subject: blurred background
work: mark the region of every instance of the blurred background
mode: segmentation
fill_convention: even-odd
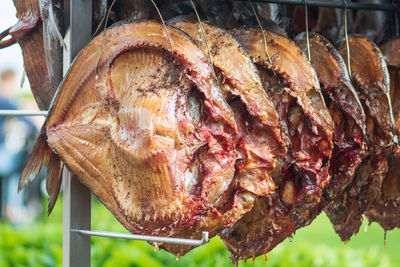
[[[17,189],[19,174],[30,152],[44,119],[40,117],[0,117],[0,266],[62,266],[62,193],[50,217],[46,214],[47,198],[44,188],[45,171],[35,182],[18,194]],[[342,243],[336,234],[325,214],[321,214],[311,225],[297,231],[293,238],[285,241],[268,254],[266,263],[264,256],[258,257],[253,264],[251,260],[239,263],[239,266],[344,266],[359,267],[370,266],[400,266],[400,229],[387,233],[385,246],[384,237],[386,233],[375,223],[369,225],[365,222],[358,234],[347,244]],[[172,254],[156,250],[145,242],[92,237],[92,266],[232,266],[228,253],[219,239],[214,237],[209,244],[194,250],[178,260]],[[6,49],[0,50],[0,109],[22,109],[37,110],[27,79],[24,80],[22,55],[18,45],[14,45]],[[97,199],[92,197],[92,228],[96,230],[127,232],[123,228]],[[15,9],[11,1],[2,1],[0,5],[0,29],[6,29],[17,22]]]

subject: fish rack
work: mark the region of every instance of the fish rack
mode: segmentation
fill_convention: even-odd
[[[203,232],[202,239],[198,240],[152,236],[138,235],[91,230],[91,192],[77,180],[68,169],[65,168],[63,174],[63,267],[75,267],[79,266],[86,267],[90,266],[91,236],[139,240],[151,242],[162,242],[176,244],[195,246],[200,246],[208,243],[208,232]],[[90,40],[92,36],[91,27],[91,16],[87,16],[92,13],[92,0],[64,0],[64,24],[66,29],[65,41],[67,49],[64,48],[64,73],[66,73],[71,63],[77,54]],[[252,2],[282,4],[288,5],[307,6],[372,10],[381,10],[391,13],[391,18],[392,32],[394,36],[399,34],[398,23],[398,15],[400,8],[394,1],[389,1],[384,4],[364,3],[360,3],[343,0],[343,1],[299,0],[252,0]],[[10,110],[0,110],[0,116],[46,116],[48,111]],[[238,2],[248,2],[248,0],[234,0]]]

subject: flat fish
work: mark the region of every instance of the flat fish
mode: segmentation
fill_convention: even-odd
[[[289,39],[281,35],[270,32],[265,32],[271,63],[266,54],[262,31],[253,29],[241,29],[232,31],[233,36],[237,39],[258,67],[265,90],[274,104],[280,118],[283,130],[284,139],[289,151],[286,156],[281,159],[282,171],[277,173],[274,180],[279,187],[274,193],[267,197],[258,198],[252,210],[230,228],[222,232],[221,237],[226,247],[232,254],[231,259],[235,262],[267,253],[286,238],[292,235],[297,228],[308,224],[313,213],[322,196],[322,190],[327,184],[329,180],[328,172],[330,155],[332,149],[333,123],[321,93],[316,74],[300,49]]]
[[[239,137],[235,147],[238,152],[234,182],[231,189],[237,192],[229,205],[236,206],[238,201],[245,208],[231,215],[232,221],[236,221],[252,208],[257,197],[266,197],[276,190],[277,186],[274,182],[272,176],[273,172],[280,172],[280,166],[275,159],[286,155],[286,147],[282,138],[279,118],[271,101],[265,92],[257,70],[249,57],[237,42],[234,37],[224,30],[203,22],[202,27],[204,31],[204,40],[199,22],[180,18],[170,25],[182,30],[193,38],[206,55],[208,55],[207,43],[210,50],[209,56],[214,65],[214,69],[219,80],[224,97],[233,110],[239,133]]]
[[[322,92],[335,125],[333,141],[334,147],[330,161],[330,167],[329,172],[331,176],[331,180],[324,190],[323,199],[319,205],[320,212],[330,203],[335,200],[352,181],[354,175],[357,168],[360,164],[366,148],[365,127],[365,115],[360,101],[351,82],[346,66],[340,54],[331,43],[318,33],[309,32],[309,43],[311,63],[317,73]],[[302,33],[295,38],[296,44],[307,54],[307,45],[306,34]]]
[[[363,160],[356,174],[350,187],[333,203],[327,207],[326,212],[334,226],[335,230],[343,241],[348,241],[352,236],[358,232],[363,219],[362,215],[368,210],[374,200],[380,195],[382,183],[388,169],[388,158],[392,151],[393,145],[397,138],[394,131],[395,127],[390,96],[390,90],[389,77],[387,66],[381,53],[376,45],[365,37],[356,35],[349,37],[350,57],[351,74],[354,87],[363,106],[364,111],[366,115],[366,127],[367,147],[366,156]],[[339,45],[339,51],[347,64],[347,52],[344,39]]]
[[[53,67],[47,63],[49,58],[48,56],[49,48],[45,46],[43,25],[41,17],[39,2],[38,0],[31,0],[27,1],[23,0],[13,0],[17,11],[18,22],[10,30],[10,35],[17,41],[21,48],[24,61],[24,66],[25,72],[29,80],[32,92],[40,110],[47,110],[50,104],[58,85],[53,85],[59,81],[60,77],[53,77],[54,84],[52,81],[49,71]]]
[[[227,192],[233,180],[237,155],[235,148],[238,132],[232,111],[223,98],[207,58],[189,37],[181,31],[155,22],[145,21],[115,25],[96,37],[80,52],[59,88],[39,137],[20,179],[20,189],[37,175],[42,165],[48,165],[49,174],[48,179],[49,184],[60,179],[61,171],[60,160],[95,194],[123,225],[132,233],[174,237],[198,238],[202,231],[209,231],[211,236],[235,222],[227,214],[239,211],[244,207],[224,205],[236,194],[234,190]],[[188,249],[170,247],[169,252],[182,256]],[[58,196],[54,194],[49,197],[54,201]],[[99,50],[103,46],[99,57]]]
[[[374,201],[369,209],[365,214],[370,222],[378,222],[384,230],[389,231],[397,227],[398,229],[400,226],[400,159],[399,148],[395,147],[394,152],[389,159],[389,168],[382,185],[381,193]],[[400,38],[396,38],[380,46],[381,51],[384,56],[387,63],[390,76],[390,95],[396,127],[397,137],[400,133],[400,62]]]

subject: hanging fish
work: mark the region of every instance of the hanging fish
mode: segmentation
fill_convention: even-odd
[[[333,120],[335,124],[333,142],[334,146],[330,163],[329,173],[331,177],[329,184],[324,188],[323,199],[320,203],[318,208],[320,212],[330,203],[343,193],[345,189],[352,181],[355,173],[361,162],[364,157],[366,147],[365,126],[365,115],[359,99],[352,84],[345,64],[339,52],[320,34],[311,32],[309,35],[309,47],[312,65],[316,71],[322,91]],[[295,38],[296,44],[307,54],[307,38],[306,33],[302,33]]]
[[[333,203],[326,210],[327,214],[334,226],[335,231],[337,232],[343,241],[348,241],[352,235],[357,233],[362,222],[362,215],[367,211],[374,200],[380,195],[382,183],[388,169],[388,158],[392,152],[393,144],[396,144],[397,138],[394,131],[395,127],[390,97],[390,93],[389,76],[387,66],[381,53],[376,45],[365,37],[359,36],[351,36],[349,41],[351,76],[353,81],[354,86],[362,104],[366,115],[366,135],[368,148],[366,152],[366,156],[363,160],[356,174],[350,187]],[[339,45],[339,51],[347,63],[347,51],[344,39]]]
[[[366,215],[370,222],[376,221],[382,226],[385,231],[389,231],[397,227],[398,229],[400,226],[400,157],[398,147],[396,147],[394,152],[389,159],[389,169],[383,181],[381,193],[372,204]],[[400,133],[400,55],[400,38],[396,38],[380,46],[380,49],[386,60],[390,76],[390,94],[394,117],[396,124],[396,132],[399,137]]]
[[[274,193],[267,197],[259,197],[252,210],[230,228],[222,232],[221,236],[227,249],[232,253],[231,259],[235,262],[267,253],[286,238],[292,235],[296,229],[309,223],[322,197],[322,191],[329,181],[328,169],[332,146],[333,123],[321,93],[318,81],[315,72],[302,52],[292,41],[285,37],[271,32],[264,32],[271,62],[268,58],[262,32],[254,29],[242,29],[231,32],[244,48],[257,66],[265,89],[274,104],[280,118],[288,150],[286,157],[281,158],[282,172],[277,172],[274,180],[279,187]]]
[[[53,97],[62,76],[59,71],[61,62],[59,50],[50,50],[54,47],[59,45],[58,36],[54,35],[57,40],[55,44],[51,44],[52,37],[44,34],[50,28],[54,26],[54,23],[50,23],[49,19],[56,23],[53,15],[52,19],[48,16],[44,19],[46,24],[43,28],[39,2],[38,0],[13,0],[17,11],[18,22],[9,30],[9,34],[17,41],[21,48],[24,61],[24,66],[25,72],[29,80],[32,92],[40,110],[47,110]],[[42,4],[46,2],[50,6],[51,1],[41,1]],[[42,10],[48,10],[46,7]]]
[[[131,233],[194,238],[201,236],[201,231],[208,231],[212,237],[226,227],[230,226],[246,211],[253,195],[252,191],[242,193],[241,187],[232,187],[237,159],[236,147],[238,135],[234,115],[220,91],[207,58],[188,36],[175,28],[167,27],[168,31],[161,24],[154,22],[133,22],[112,27],[92,40],[77,57],[61,85],[53,102],[47,118],[27,164],[21,175],[20,189],[37,175],[42,165],[48,165],[49,174],[47,180],[48,184],[57,184],[60,180],[62,161],[107,207]],[[270,105],[263,114],[265,127],[270,127],[273,135],[279,134],[275,112]],[[260,153],[260,159],[266,169],[272,168],[273,157]],[[172,246],[163,248],[177,255],[182,255],[190,249]],[[59,192],[50,192],[50,211]],[[249,102],[250,111],[259,112],[256,103]],[[257,155],[257,148],[250,148],[249,152]],[[278,141],[276,151],[282,152]],[[262,157],[272,157],[264,162]]]
[[[263,88],[257,69],[233,36],[224,30],[203,22],[201,27],[199,22],[188,19],[178,18],[171,25],[184,31],[193,38],[206,55],[208,54],[219,79],[224,97],[233,110],[239,133],[236,149],[239,155],[236,164],[236,170],[232,190],[237,192],[233,201],[230,205],[238,205],[234,202],[240,199],[246,199],[246,209],[231,215],[232,221],[236,221],[252,208],[257,197],[267,197],[275,191],[277,187],[273,180],[273,173],[280,172],[281,167],[276,158],[286,155],[285,145],[281,135],[281,127],[278,116],[272,103]]]

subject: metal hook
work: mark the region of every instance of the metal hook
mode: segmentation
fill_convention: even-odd
[[[343,0],[344,8],[344,24],[345,24],[344,28],[345,34],[347,58],[347,65],[350,78],[350,80],[352,76],[350,58],[350,50],[348,36],[347,16],[347,0]]]
[[[200,28],[202,35],[202,37],[205,43],[209,57],[210,64],[214,74],[216,77],[215,69],[214,71],[214,66],[212,56],[209,47],[208,43],[203,26],[201,20],[194,3],[193,0],[190,0],[191,4],[193,8],[199,23]]]
[[[307,2],[308,1],[304,0],[305,16],[305,20],[306,36],[307,50],[308,56],[308,60],[311,62],[310,44],[309,39],[308,21],[308,11]]]
[[[249,3],[251,7],[256,18],[258,24],[262,32],[264,42],[264,46],[267,57],[269,62],[272,68],[272,61],[268,51],[267,41],[265,36],[265,32],[262,26],[261,21],[260,21],[256,11],[251,0],[248,0]],[[275,72],[274,73],[275,75]]]
[[[9,35],[10,35],[10,31],[11,27],[0,33],[0,49],[8,47],[16,43],[16,40],[11,35],[11,38],[3,41],[3,39]]]

